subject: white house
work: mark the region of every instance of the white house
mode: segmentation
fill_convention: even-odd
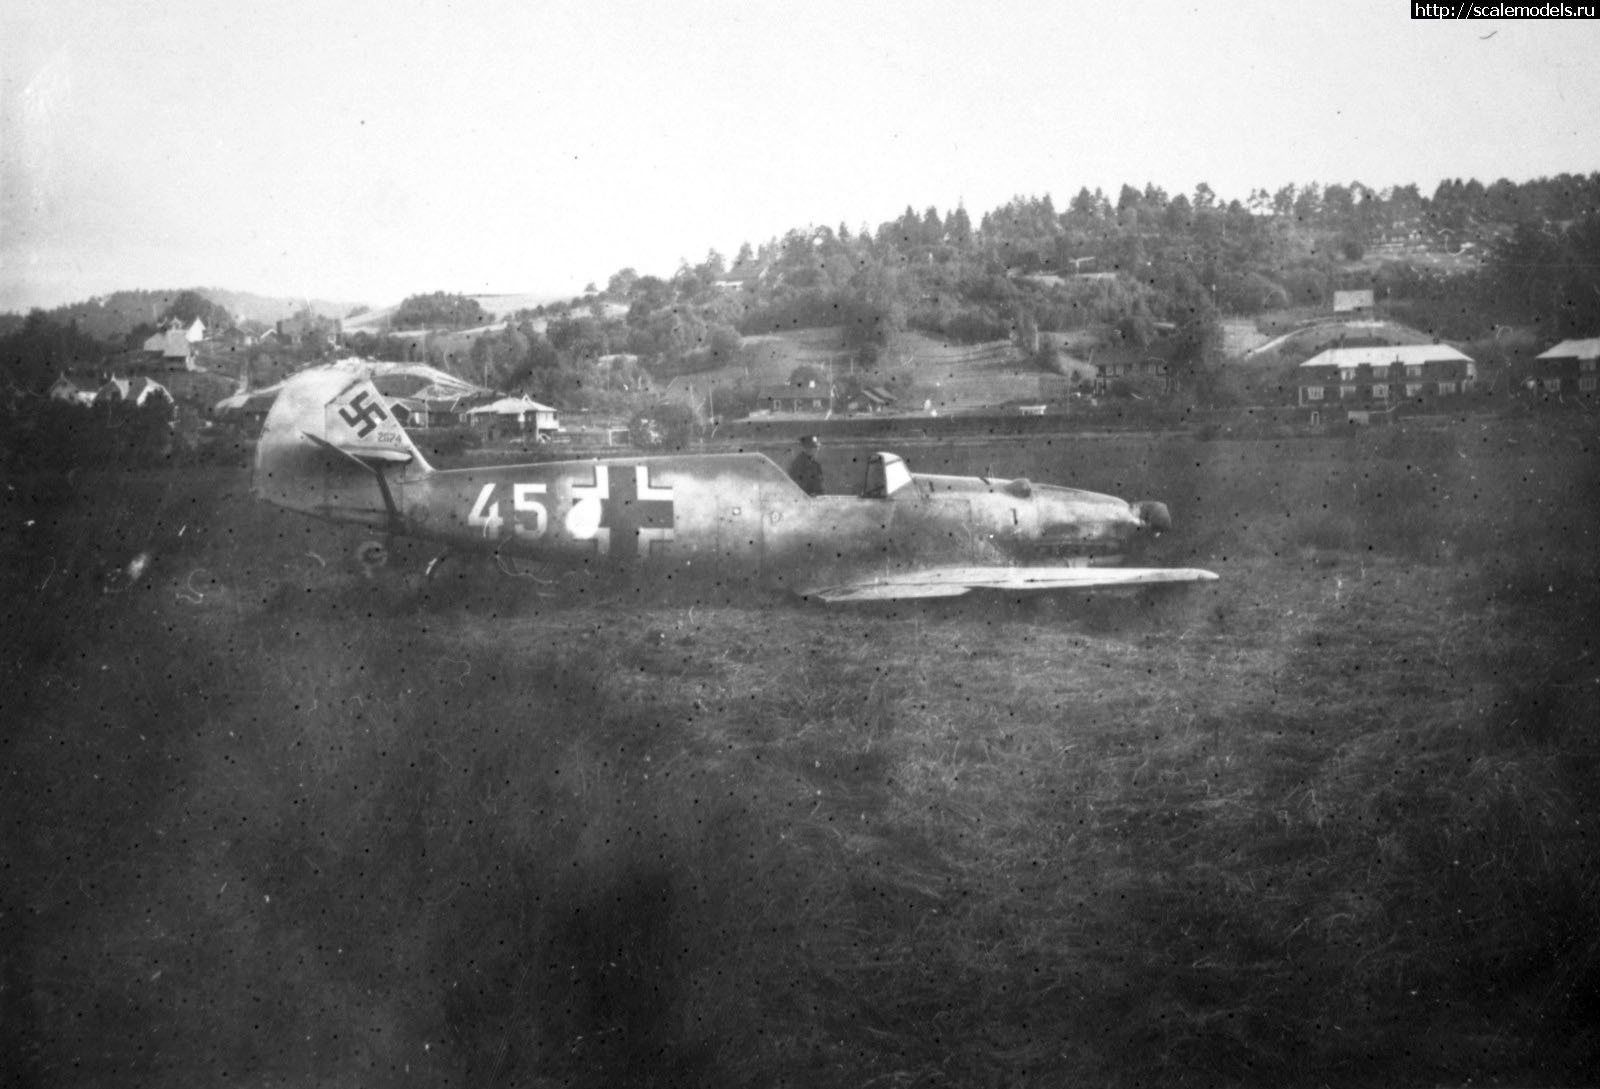
[[[173,405],[173,397],[164,386],[146,377],[138,376],[129,379],[117,378],[109,379],[94,395],[95,403],[111,403],[115,402],[130,403],[138,407],[153,403]]]
[[[1374,292],[1371,288],[1357,290],[1335,290],[1334,295],[1333,309],[1335,313],[1370,311],[1374,308]]]
[[[1532,367],[1527,369],[1523,379],[1531,387],[1550,394],[1577,393],[1593,396],[1600,387],[1600,337],[1564,340],[1537,356]]]
[[[1299,405],[1315,409],[1340,403],[1344,409],[1382,407],[1402,399],[1411,400],[1471,392],[1476,380],[1476,364],[1469,356],[1445,344],[1421,344],[1327,349],[1299,365],[1297,379]]]
[[[559,429],[555,408],[537,402],[525,396],[504,398],[469,410],[466,414],[475,424],[492,429],[512,429],[522,432],[542,433]]]

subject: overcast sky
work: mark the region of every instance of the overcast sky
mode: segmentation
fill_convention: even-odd
[[[812,224],[872,226],[913,208],[965,206],[974,220],[1014,195],[1051,195],[1062,208],[1079,189],[1153,182],[1176,194],[1205,181],[1225,200],[1294,182],[1436,185],[1443,177],[1512,178],[1600,171],[1600,22],[1411,22],[1409,0],[1326,3],[998,2],[733,3],[488,0],[54,0],[5,6],[0,21],[0,310],[72,302],[116,289],[206,286],[383,305],[423,291],[573,293],[627,265],[656,275]]]

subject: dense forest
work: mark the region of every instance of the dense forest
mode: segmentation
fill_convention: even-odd
[[[1190,195],[1124,185],[1115,197],[1083,188],[1060,210],[1050,196],[1019,196],[973,221],[966,209],[906,211],[876,228],[810,226],[741,250],[730,260],[716,251],[664,278],[624,268],[583,298],[508,315],[488,315],[469,297],[439,292],[405,299],[381,332],[348,338],[344,349],[379,355],[405,350],[395,332],[423,327],[459,329],[505,319],[501,328],[473,337],[469,349],[439,359],[501,389],[520,389],[564,407],[588,407],[639,382],[718,368],[738,355],[742,336],[821,326],[841,328],[841,346],[869,371],[908,329],[967,343],[1009,338],[1049,366],[1054,342],[1038,333],[1094,329],[1141,348],[1159,338],[1185,389],[1204,398],[1206,373],[1219,362],[1222,317],[1326,308],[1335,289],[1371,288],[1387,316],[1442,338],[1465,343],[1514,326],[1538,342],[1600,331],[1600,173],[1516,181],[1446,180],[1428,197],[1411,185],[1377,191],[1363,184],[1287,185],[1225,202],[1203,183]],[[213,330],[229,325],[227,312],[192,292],[134,292],[54,311],[0,318],[0,361],[12,386],[37,390],[70,361],[127,347],[170,318],[202,317]]]

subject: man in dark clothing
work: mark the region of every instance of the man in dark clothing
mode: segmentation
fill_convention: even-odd
[[[790,464],[788,471],[792,479],[810,496],[816,496],[823,492],[823,471],[815,456],[815,451],[821,446],[816,435],[801,436],[800,443],[801,448]]]

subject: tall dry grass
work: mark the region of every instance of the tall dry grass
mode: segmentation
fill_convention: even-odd
[[[1078,463],[1094,487],[1169,499],[1184,528],[1160,549],[1213,564],[1224,580],[1190,594],[1119,601],[976,602],[835,612],[713,584],[686,590],[521,578],[459,564],[434,583],[361,577],[336,532],[251,506],[229,474],[43,480],[8,495],[4,717],[4,1043],[18,1084],[641,1084],[1338,1084],[1595,1080],[1597,992],[1595,562],[1593,437],[1495,428],[1440,436],[1376,436],[1294,445],[1154,441],[1090,459],[1081,448],[946,450],[945,458],[1033,459],[1040,480]],[[142,578],[107,578],[140,551],[153,557]]]

